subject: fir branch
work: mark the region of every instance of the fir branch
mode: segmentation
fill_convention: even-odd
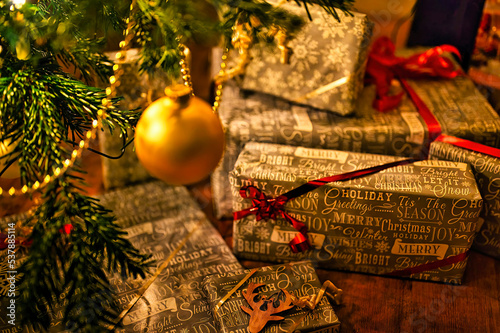
[[[298,5],[303,4],[310,20],[311,16],[308,9],[308,5],[313,4],[317,4],[321,6],[327,13],[331,15],[340,22],[340,18],[337,12],[338,9],[348,15],[352,15],[351,11],[355,0],[315,0],[311,1],[305,0],[294,0]],[[292,1],[288,0],[286,1]]]
[[[246,28],[247,32],[250,33],[254,44],[269,45],[274,44],[274,38],[270,38],[270,32],[278,27],[284,30],[289,37],[293,38],[301,29],[306,22],[300,16],[290,13],[281,7],[272,5],[266,2],[261,3],[254,1],[242,1],[235,11],[228,12],[224,16],[224,30],[228,32],[232,32],[231,27],[237,24],[243,24]],[[232,36],[226,35],[226,41],[230,41]],[[229,45],[230,49],[233,46]]]
[[[0,141],[9,139],[13,142],[19,141],[13,152],[2,157],[7,163],[15,159],[19,159],[23,184],[31,184],[36,180],[41,181],[45,175],[52,174],[57,167],[61,167],[65,159],[70,158],[70,148],[61,144],[65,142],[73,144],[83,138],[85,131],[90,129],[93,120],[97,118],[97,114],[101,106],[101,101],[106,95],[103,89],[95,88],[87,86],[81,82],[72,79],[58,69],[58,65],[47,65],[42,68],[21,70],[0,78],[0,95],[2,99],[0,103],[0,123],[9,125],[0,135]],[[118,111],[116,107],[119,99],[112,99],[113,104],[103,124],[109,127],[118,126],[124,136],[128,136],[127,129],[135,125],[140,115],[140,111]]]
[[[52,0],[50,1],[41,1],[36,5],[26,4],[20,8],[11,9],[10,5],[0,5],[0,35],[8,53],[6,56],[9,61],[2,65],[7,66],[24,65],[28,62],[31,67],[40,67],[39,60],[50,58],[55,64],[57,59],[68,68],[76,69],[77,79],[81,77],[88,82],[92,82],[92,78],[96,75],[103,78],[110,73],[111,68],[109,63],[102,53],[105,43],[104,36],[105,32],[100,25],[95,26],[96,22],[112,22],[115,27],[122,27],[124,23],[124,18],[117,22],[117,10],[112,6],[96,0],[75,2],[63,0]],[[89,3],[100,3],[95,15],[110,16],[100,21],[90,20],[85,14],[89,8],[97,8]],[[98,30],[102,37],[98,36]]]
[[[93,198],[83,195],[74,184],[78,182],[78,178],[66,173],[65,177],[49,185],[43,197],[44,203],[38,209],[32,219],[26,223],[33,225],[32,244],[27,259],[19,270],[23,276],[19,289],[19,304],[22,324],[47,329],[57,312],[64,306],[66,328],[77,328],[83,332],[105,331],[104,327],[116,316],[113,303],[115,293],[111,290],[106,272],[117,272],[123,276],[144,277],[144,273],[152,263],[149,255],[142,255],[124,237],[126,233],[116,225],[114,217]],[[68,223],[73,227],[69,235],[63,229]],[[58,295],[65,295],[65,299],[61,300]]]
[[[82,39],[73,47],[69,49],[64,49],[59,52],[56,57],[66,68],[68,70],[73,67],[73,75],[76,79],[85,81],[88,85],[95,85],[95,79],[98,78],[104,81],[106,81],[112,73],[112,62],[104,55],[99,51],[103,49],[105,42],[105,38],[101,38],[97,39]]]

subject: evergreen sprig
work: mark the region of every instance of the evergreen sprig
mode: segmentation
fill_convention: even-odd
[[[267,32],[271,30],[274,26],[283,28],[289,36],[295,35],[302,27],[306,23],[300,16],[289,13],[281,7],[275,6],[267,2],[248,0],[243,0],[235,2],[228,1],[231,10],[227,10],[223,17],[223,29],[226,41],[231,41],[232,27],[239,23],[253,28],[249,31],[251,34],[255,43],[268,44],[273,43],[273,40],[269,40]],[[226,46],[231,48],[230,42]]]
[[[317,4],[321,6],[326,12],[334,17],[340,22],[340,18],[337,12],[339,10],[347,14],[351,14],[351,12],[355,0],[316,0],[312,1],[302,0],[294,0],[298,5],[302,4],[307,12],[309,18],[311,18],[308,8],[308,4],[312,2]],[[292,1],[288,0],[286,1]]]
[[[5,71],[7,75],[0,76],[0,95],[2,99],[0,106],[0,121],[6,127],[0,135],[0,142],[9,139],[18,144],[11,154],[5,156],[7,163],[15,159],[19,161],[23,183],[30,185],[37,181],[42,181],[45,175],[54,173],[55,168],[61,168],[65,159],[70,158],[71,149],[72,145],[83,138],[85,132],[91,128],[92,121],[97,118],[97,114],[101,106],[101,101],[106,95],[102,89],[90,87],[79,81],[73,79],[61,71],[57,64],[48,63],[42,67],[22,69],[16,72]],[[119,126],[123,135],[127,135],[126,129],[134,126],[141,111],[127,111],[123,113],[117,111],[116,104],[119,100],[115,101],[103,123],[109,127]]]
[[[124,237],[126,233],[116,224],[111,212],[100,205],[96,199],[84,195],[75,184],[81,184],[81,179],[68,172],[65,176],[50,184],[43,196],[43,203],[25,224],[33,226],[32,238],[33,242],[26,260],[19,270],[23,277],[19,290],[19,306],[23,324],[30,325],[38,329],[42,328],[47,329],[53,320],[63,311],[67,330],[78,328],[84,332],[104,331],[106,326],[112,324],[116,314],[113,306],[114,294],[110,288],[107,272],[117,272],[123,277],[145,277],[144,273],[150,264],[149,255],[140,254]],[[65,294],[65,298],[57,297]]]

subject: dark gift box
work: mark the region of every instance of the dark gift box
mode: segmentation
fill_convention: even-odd
[[[233,168],[239,153],[245,143],[251,141],[275,143],[306,147],[400,156],[412,156],[421,155],[429,144],[427,126],[408,97],[404,96],[402,103],[396,110],[384,113],[376,111],[371,106],[375,96],[374,86],[365,87],[359,99],[355,117],[341,117],[330,113],[295,105],[268,95],[239,91],[235,86],[228,83],[223,95],[220,111],[220,115],[226,130],[226,150],[223,160],[212,176],[214,203],[218,218],[227,217],[231,214],[231,198],[228,179],[228,174]],[[500,147],[500,118],[470,80],[463,76],[452,80],[427,80],[410,83],[438,120],[444,133],[492,146]]]
[[[289,49],[289,62],[282,61],[283,57],[278,47],[268,48],[254,46],[249,51],[251,60],[246,67],[241,84],[242,88],[269,94],[302,104],[329,111],[341,115],[348,115],[354,112],[357,98],[362,89],[365,70],[373,25],[364,14],[354,12],[351,16],[338,10],[339,21],[330,15],[318,5],[308,6],[308,11],[295,3],[284,3],[280,7],[302,17],[306,23],[299,33],[286,44]]]
[[[104,194],[99,198],[105,207],[113,210],[119,224],[127,231],[129,240],[144,253],[150,253],[157,262],[157,266],[152,269],[153,274],[192,230],[193,232],[185,244],[173,258],[122,320],[123,328],[115,328],[113,332],[144,332],[144,330],[162,332],[176,331],[205,332],[217,332],[200,285],[203,278],[210,274],[230,272],[242,268],[220,235],[208,220],[184,187],[170,187],[159,181],[125,188]],[[115,308],[119,312],[126,308],[142,286],[146,284],[150,276],[145,279],[125,280],[118,276],[110,276],[111,288],[117,292]],[[65,329],[59,324],[50,330],[59,333]],[[18,221],[13,217],[2,220],[2,224],[7,221]],[[57,313],[57,317],[62,318],[63,307]]]
[[[233,251],[240,258],[272,262],[284,262],[307,258],[314,261],[319,267],[385,275],[399,275],[395,272],[411,268],[411,278],[460,284],[466,263],[466,255],[481,224],[479,217],[482,200],[470,167],[464,163],[426,160],[397,166],[360,178],[332,182],[288,201],[283,210],[292,217],[304,223],[308,229],[307,236],[312,247],[308,251],[293,253],[288,243],[298,232],[287,220],[280,217],[275,220],[258,219],[253,214],[234,221]],[[239,211],[251,207],[252,201],[243,198],[240,189],[244,186],[253,186],[269,197],[275,198],[309,181],[396,161],[396,157],[251,142],[246,145],[230,175],[234,210]],[[434,262],[448,262],[452,257],[458,260],[454,263],[418,271],[415,267]]]
[[[494,257],[500,259],[500,159],[468,149],[461,148],[445,142],[436,141],[431,144],[429,157],[435,159],[469,163],[475,175],[484,201],[484,208],[481,216],[485,221],[473,244],[473,248],[484,253]]]
[[[205,292],[219,332],[223,333],[236,332],[249,332],[248,327],[251,318],[240,306],[250,307],[244,296],[250,283],[261,283],[265,285],[254,291],[267,298],[283,289],[298,298],[305,296],[311,296],[318,293],[322,286],[317,276],[314,268],[310,262],[295,262],[293,263],[264,267],[253,273],[248,280],[244,279],[251,274],[252,270],[239,270],[228,273],[208,276],[203,282],[203,288]],[[262,332],[266,333],[277,332],[288,332],[298,321],[299,324],[293,332],[306,332],[327,333],[339,331],[340,322],[325,295],[312,311],[296,307],[274,315],[285,317],[280,321],[269,321]],[[229,294],[241,281],[245,282],[231,294]],[[342,290],[338,290],[339,296]],[[226,296],[227,300],[223,301]],[[254,315],[262,315],[258,313]]]

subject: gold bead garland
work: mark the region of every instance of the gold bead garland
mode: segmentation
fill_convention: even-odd
[[[70,168],[73,166],[76,159],[80,157],[84,149],[89,147],[90,140],[95,139],[98,128],[102,125],[102,121],[106,115],[106,110],[111,107],[111,100],[116,94],[116,87],[120,85],[119,78],[123,74],[123,70],[119,64],[115,64],[113,67],[114,74],[109,79],[109,86],[105,89],[106,97],[101,100],[102,108],[97,113],[97,118],[92,121],[91,129],[84,133],[84,138],[78,143],[78,147],[72,151],[70,158],[65,160],[62,166],[55,169],[52,175],[46,175],[41,182],[37,180],[31,185],[23,185],[19,190],[12,186],[8,191],[0,187],[0,196],[4,196],[9,195],[10,197],[32,193],[43,188],[62,175]],[[121,51],[116,54],[117,60],[124,60],[126,55],[125,54],[126,49],[129,45],[134,35],[130,33],[133,25],[129,18],[126,19],[127,27],[125,31],[124,30],[125,38],[119,44]],[[129,10],[132,12],[137,0],[133,0]]]
[[[87,148],[91,139],[95,138],[97,130],[101,123],[102,117],[104,113],[101,109],[98,112],[98,118],[93,120],[91,129],[84,133],[84,138],[79,143],[77,148],[73,150],[70,157],[64,161],[62,166],[54,169],[54,173],[51,175],[46,175],[40,183],[40,181],[36,181],[31,185],[24,184],[19,190],[12,186],[9,190],[5,190],[0,187],[0,196],[4,196],[8,195],[12,197],[14,196],[27,194],[28,193],[32,193],[43,188],[63,174],[71,167],[72,167],[77,158],[81,156],[83,149]]]
[[[222,96],[223,83],[226,81],[225,76],[227,64],[226,63],[228,58],[229,50],[228,48],[225,48],[222,57],[222,61],[220,66],[220,70],[215,80],[216,89],[215,94],[215,98],[214,103],[212,107],[214,114],[218,115],[218,111],[220,104]],[[183,84],[189,88],[193,97],[193,93],[191,77],[186,58],[186,50],[189,50],[181,43],[179,43],[181,60],[179,62],[181,69]]]
[[[222,61],[221,63],[219,72],[215,80],[216,89],[213,108],[213,112],[217,115],[218,114],[218,110],[221,102],[222,96],[223,84],[226,80],[220,79],[225,77],[227,65],[227,61],[229,53],[229,49],[225,46],[222,56]]]

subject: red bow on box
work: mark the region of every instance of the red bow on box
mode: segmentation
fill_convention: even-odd
[[[284,208],[283,208],[290,198],[283,195],[275,198],[268,197],[254,186],[244,186],[239,191],[242,198],[252,200],[252,206],[246,209],[234,213],[234,219],[240,219],[252,214],[256,214],[256,220],[259,221],[263,219],[267,220],[270,219],[276,220],[279,215],[294,226],[292,227],[299,232],[289,243],[293,253],[303,252],[311,247],[307,238],[307,228],[304,223],[297,220],[285,212]]]
[[[386,111],[394,108],[401,102],[404,92],[401,92],[395,95],[389,95],[390,86],[393,79],[400,79],[409,78],[413,79],[428,78],[442,78],[451,79],[464,74],[461,70],[456,70],[455,66],[451,60],[442,56],[445,51],[456,55],[460,58],[460,53],[454,46],[448,45],[443,45],[430,49],[423,53],[413,55],[407,58],[395,56],[395,46],[389,38],[385,37],[381,37],[373,43],[368,59],[366,71],[367,77],[367,81],[376,85],[376,98],[374,102],[373,107],[380,111]],[[404,86],[406,82],[402,82]]]

